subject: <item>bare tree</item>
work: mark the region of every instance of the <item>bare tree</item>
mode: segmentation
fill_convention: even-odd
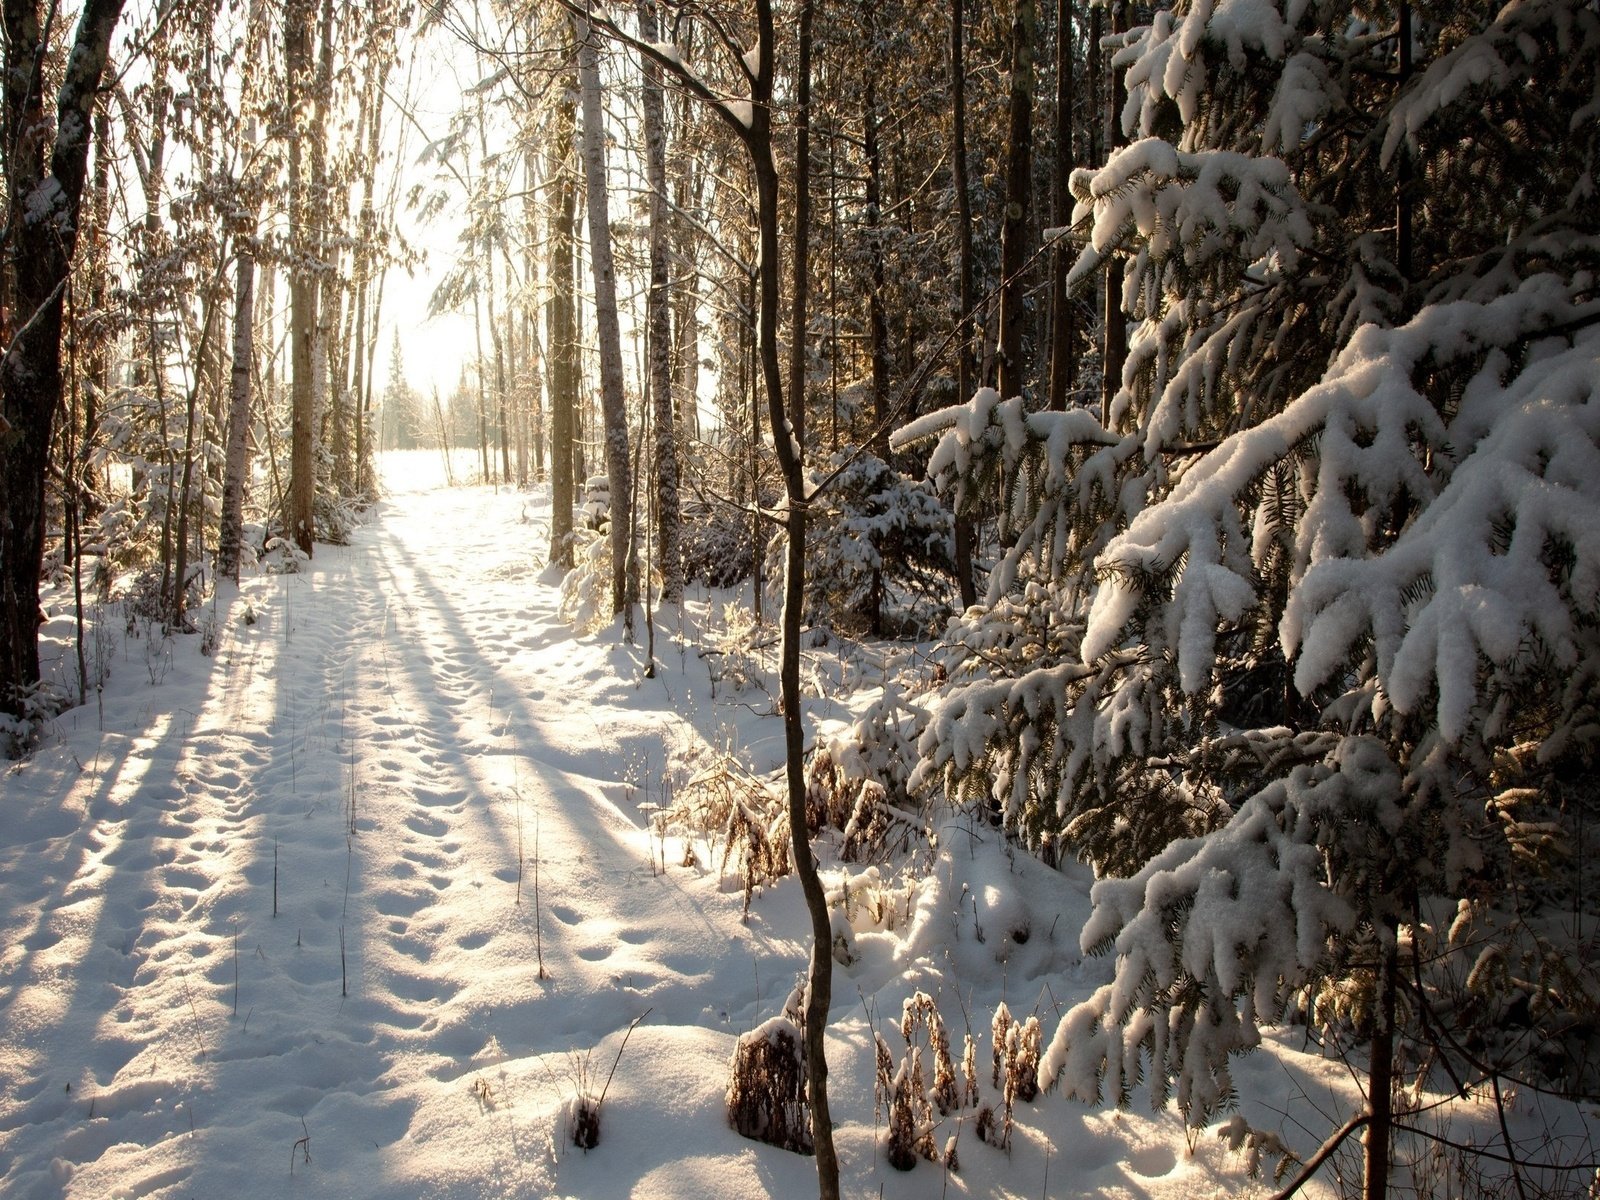
[[[828,1101],[825,1038],[832,992],[832,934],[827,903],[811,846],[805,809],[804,736],[800,682],[800,635],[804,602],[806,530],[809,500],[802,449],[787,412],[777,333],[780,316],[781,271],[780,236],[780,181],[774,153],[773,106],[775,71],[775,34],[772,0],[755,0],[756,44],[750,51],[732,56],[750,90],[748,102],[724,100],[677,56],[629,35],[609,21],[599,22],[612,37],[624,40],[671,72],[689,92],[705,102],[744,146],[756,184],[758,241],[757,296],[757,355],[771,433],[786,497],[781,519],[786,536],[784,596],[780,641],[780,698],[784,719],[788,813],[794,862],[812,925],[812,943],[803,1014],[807,1089],[821,1200],[839,1200],[839,1168]],[[589,15],[572,0],[561,0],[574,14]]]
[[[554,194],[550,205],[547,274],[551,293],[546,310],[549,399],[551,415],[551,462],[552,502],[550,561],[568,569],[573,565],[572,540],[575,497],[574,459],[578,397],[577,331],[574,301],[574,229],[576,218],[576,185],[572,160],[575,139],[576,109],[571,88],[561,87],[554,106],[553,135],[549,144],[549,181]]]
[[[310,72],[312,0],[286,0],[284,15],[285,91],[287,119],[294,124],[288,135],[288,195],[292,260],[289,268],[290,294],[291,433],[290,470],[287,521],[291,538],[306,555],[313,553],[315,428],[314,355],[317,315],[317,287],[307,261],[313,252],[310,235],[313,206],[303,176],[302,148],[298,130]]]

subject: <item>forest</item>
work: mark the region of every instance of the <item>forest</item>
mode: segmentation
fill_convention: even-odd
[[[1598,0],[422,0],[4,0],[0,367],[0,1193],[8,1197],[1049,1196],[1574,1197],[1600,1195],[1600,11]]]

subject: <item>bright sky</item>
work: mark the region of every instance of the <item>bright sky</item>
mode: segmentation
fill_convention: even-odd
[[[417,64],[411,87],[418,98],[411,104],[417,121],[401,130],[402,120],[390,111],[389,161],[394,163],[395,141],[404,132],[404,152],[400,162],[402,202],[395,218],[407,243],[424,251],[426,259],[410,270],[392,267],[385,281],[375,382],[378,396],[387,384],[394,331],[399,329],[406,375],[412,386],[426,395],[436,386],[446,396],[477,352],[470,311],[429,317],[428,304],[435,287],[456,258],[463,207],[457,206],[442,212],[424,227],[404,205],[404,197],[413,185],[433,180],[433,167],[416,165],[425,144],[418,125],[433,139],[443,134],[460,101],[455,64],[467,56],[453,37],[436,31],[422,41],[409,43]],[[410,66],[402,61],[391,86],[396,98],[404,93]]]

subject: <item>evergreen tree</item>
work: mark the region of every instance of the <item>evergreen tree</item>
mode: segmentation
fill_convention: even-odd
[[[1162,12],[1123,40],[1126,146],[1071,180],[1086,243],[1070,276],[1079,289],[1120,264],[1132,336],[1108,411],[1032,412],[991,392],[902,429],[898,442],[942,434],[930,468],[966,512],[999,479],[1011,547],[991,580],[987,608],[957,627],[949,649],[952,683],[924,738],[918,782],[991,803],[1034,845],[1064,844],[1104,871],[1083,946],[1117,953],[1115,980],[1066,1014],[1041,1071],[1077,1097],[1127,1096],[1149,1062],[1153,1091],[1199,1125],[1232,1099],[1226,1061],[1289,1007],[1372,1035],[1368,1195],[1381,1193],[1394,1014],[1410,1012],[1460,1074],[1501,1070],[1507,1060],[1462,1049],[1507,1038],[1493,1023],[1522,990],[1534,1045],[1572,1049],[1567,1013],[1595,1004],[1596,984],[1547,945],[1555,926],[1525,918],[1560,894],[1558,845],[1577,812],[1557,799],[1581,775],[1593,747],[1600,654],[1600,202],[1590,181],[1600,142],[1600,16],[1590,3],[1377,5],[1363,22],[1335,3],[1214,1]],[[1591,1085],[1567,1057],[1539,1068],[1568,1087]],[[1515,937],[1497,912],[1522,911]]]

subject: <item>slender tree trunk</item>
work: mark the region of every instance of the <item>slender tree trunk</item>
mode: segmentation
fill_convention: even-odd
[[[679,284],[675,291],[675,341],[677,357],[676,395],[683,440],[688,444],[700,439],[699,404],[700,339],[699,306],[700,276],[695,264],[696,232],[688,220],[677,226],[676,249],[680,272]],[[689,131],[686,127],[676,143],[679,172],[676,187],[678,209],[692,216],[698,213],[704,176],[695,170],[694,160],[689,151]]]
[[[328,164],[329,127],[333,85],[334,0],[321,0],[320,28],[311,122],[307,130],[311,153],[311,189],[308,226],[319,275],[312,344],[313,424],[315,447],[327,447],[329,471],[321,454],[313,455],[313,483],[333,484],[336,492],[344,494],[338,461],[344,456],[342,374],[337,368],[333,335],[344,297],[338,265],[340,254],[332,237],[334,190],[331,185]]]
[[[48,26],[37,0],[4,0],[3,13],[5,31],[3,88],[9,259],[0,288],[0,331],[8,351],[0,361],[0,714],[23,716],[27,695],[39,682],[38,633],[38,589],[45,537],[45,483],[54,424],[62,401],[61,342],[64,290],[76,246],[94,105],[122,0],[85,0],[58,92],[53,144],[43,109]]]
[[[242,514],[248,467],[247,442],[250,419],[251,371],[253,354],[254,284],[254,260],[252,238],[247,235],[239,238],[234,316],[233,353],[218,558],[218,573],[238,582],[242,535]]]
[[[650,189],[649,232],[650,276],[646,322],[649,341],[649,367],[654,423],[656,529],[663,602],[678,603],[683,599],[684,572],[679,540],[679,478],[676,417],[674,412],[672,374],[671,290],[669,280],[669,220],[666,193],[664,106],[660,67],[647,57],[642,62],[644,81],[642,104],[646,145],[646,169]],[[638,0],[639,33],[646,41],[657,41],[658,29],[655,0]]]
[[[83,490],[79,516],[96,516],[100,510],[95,474],[90,457],[98,435],[101,407],[109,392],[111,382],[110,351],[115,336],[109,329],[107,251],[111,218],[110,195],[111,126],[108,101],[103,98],[95,107],[95,166],[93,178],[93,200],[95,252],[89,284],[90,296],[90,324],[87,386],[84,390],[81,440],[77,466],[79,484]]]
[[[1380,932],[1380,961],[1369,1065],[1368,1100],[1370,1117],[1364,1135],[1363,1200],[1387,1200],[1393,1123],[1393,1096],[1397,974],[1397,928],[1391,920],[1384,924]]]
[[[525,153],[525,200],[524,293],[521,307],[525,349],[524,356],[527,372],[526,388],[533,457],[533,478],[541,482],[546,477],[546,427],[542,400],[544,364],[535,310],[536,274],[534,247],[537,241],[537,208],[535,202],[537,164],[535,148],[530,144]]]
[[[315,436],[314,347],[317,317],[317,288],[304,260],[313,250],[309,233],[312,206],[302,174],[302,131],[306,117],[300,110],[304,100],[306,77],[310,67],[311,7],[309,0],[287,0],[284,30],[286,109],[292,125],[288,141],[288,190],[291,218],[290,242],[298,251],[290,267],[291,440],[288,525],[291,537],[304,554],[313,554],[315,479]]]
[[[553,124],[555,131],[550,150],[550,178],[554,191],[550,214],[548,274],[550,297],[546,311],[552,446],[551,451],[552,508],[550,561],[564,567],[572,567],[573,512],[575,505],[574,453],[576,407],[578,403],[577,334],[574,306],[574,237],[576,190],[572,160],[576,115],[571,88],[563,88],[556,104]]]
[[[957,398],[959,403],[969,403],[974,390],[975,370],[971,314],[974,303],[972,217],[967,172],[967,154],[965,120],[965,98],[966,84],[964,58],[965,24],[962,0],[951,0],[951,78],[953,121],[953,142],[952,167],[958,214],[959,300],[957,347]],[[977,603],[972,560],[974,534],[971,517],[959,513],[955,520],[954,535],[957,581],[964,610]]]
[[[881,156],[878,135],[878,121],[875,67],[869,62],[864,97],[864,147],[866,163],[865,210],[870,268],[870,287],[868,309],[871,369],[872,417],[877,432],[871,443],[875,454],[884,460],[888,459],[888,379],[889,371],[884,293],[886,286],[886,269],[881,227]],[[878,632],[878,620],[874,614],[873,632]]]
[[[736,117],[723,107],[720,112],[749,155],[756,186],[759,247],[757,273],[759,304],[757,329],[758,357],[771,434],[787,501],[783,517],[787,541],[780,647],[780,701],[784,717],[787,793],[793,860],[812,924],[812,944],[803,1015],[807,1087],[821,1200],[839,1200],[839,1169],[827,1092],[825,1041],[832,991],[832,941],[829,911],[812,850],[805,804],[804,731],[800,682],[800,643],[805,577],[805,543],[808,507],[803,452],[787,413],[777,333],[780,319],[780,184],[774,156],[772,120],[775,44],[772,0],[755,0],[757,39],[753,64],[749,64],[751,89],[749,118]],[[634,46],[668,67],[702,100],[715,102],[716,97],[675,58],[663,57],[659,49],[636,41]]]
[[[1069,225],[1073,205],[1069,187],[1069,178],[1073,163],[1072,143],[1073,137],[1072,105],[1073,97],[1073,22],[1071,0],[1057,0],[1056,119],[1055,129],[1056,147],[1052,193],[1052,221],[1058,229]],[[1068,394],[1074,383],[1074,327],[1072,309],[1067,290],[1069,254],[1066,242],[1059,237],[1051,253],[1051,280],[1050,313],[1051,347],[1049,387],[1049,407],[1060,412],[1066,409]]]
[[[795,148],[793,219],[793,275],[790,328],[789,408],[797,442],[803,454],[806,446],[807,352],[811,211],[810,180],[811,56],[814,0],[801,0],[798,30],[798,58],[796,86]]]
[[[745,319],[741,332],[741,378],[742,394],[747,394],[750,423],[747,455],[751,511],[751,567],[754,619],[758,626],[762,624],[765,587],[765,547],[763,543],[763,515],[761,511],[760,472],[761,418],[755,379],[757,371],[756,358],[757,352],[756,339],[750,325],[755,318],[757,274],[753,272],[747,277],[747,298],[743,313]]]
[[[355,331],[351,393],[354,425],[354,486],[356,494],[365,502],[376,499],[376,478],[373,462],[367,398],[369,394],[371,362],[369,340],[375,333],[370,314],[371,278],[377,257],[372,248],[377,236],[377,221],[374,203],[374,194],[380,154],[380,138],[383,101],[382,80],[387,75],[392,58],[385,58],[382,67],[374,67],[369,73],[368,87],[367,142],[362,162],[362,197],[358,221],[359,243],[353,257],[353,270],[356,276]]]
[[[1034,53],[1037,31],[1036,0],[1016,0],[1012,30],[1010,73],[1010,106],[1006,177],[1006,201],[1001,232],[1001,290],[1000,295],[998,377],[1000,395],[1007,398],[1023,394],[1025,376],[1023,355],[1027,282],[1028,245],[1032,202],[1032,116],[1035,90]]]
[[[604,453],[610,493],[610,532],[613,561],[613,611],[624,614],[626,628],[632,633],[632,606],[637,600],[637,573],[629,571],[633,536],[631,467],[616,294],[609,221],[604,128],[596,40],[588,19],[575,18],[578,50],[590,252],[598,342]]]
[[[780,650],[780,697],[783,704],[791,850],[813,927],[804,1016],[808,1099],[810,1103],[821,1200],[839,1200],[839,1169],[828,1099],[825,1039],[831,1004],[833,958],[830,915],[813,854],[805,812],[804,734],[800,672],[800,641],[804,599],[808,507],[803,452],[786,413],[777,336],[780,304],[779,181],[772,146],[772,109],[775,42],[771,0],[757,0],[758,68],[752,90],[752,110],[747,139],[757,187],[759,238],[759,354],[772,436],[788,502],[785,517],[787,542]]]
[[[1109,428],[1113,400],[1120,387],[1122,370],[1128,351],[1126,315],[1122,306],[1124,266],[1121,256],[1116,256],[1108,263],[1103,310],[1103,370],[1101,400],[1101,422]],[[1121,111],[1126,101],[1126,90],[1122,74],[1107,64],[1111,77],[1108,84],[1104,134],[1106,155],[1125,143],[1121,122]],[[1110,18],[1111,34],[1124,32],[1128,26],[1127,0],[1112,0]]]

